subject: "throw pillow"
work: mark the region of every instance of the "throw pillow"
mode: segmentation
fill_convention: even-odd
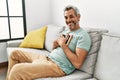
[[[92,44],[91,43],[91,47],[89,51],[89,52],[85,61],[80,69],[82,71],[86,72],[90,74],[93,74],[93,72],[95,65],[98,52],[98,50],[99,50],[102,37],[102,34],[108,32],[108,30],[95,28],[84,28],[89,34],[91,38]]]
[[[45,49],[51,52],[52,50],[52,45],[54,40],[57,39],[60,34],[65,28],[65,27],[58,26],[53,24],[49,24],[51,25],[46,25],[48,26],[46,34],[45,47]]]
[[[41,28],[30,32],[27,34],[23,41],[20,45],[19,47],[26,48],[44,48],[44,45],[46,33],[47,27],[45,26]]]
[[[120,59],[120,34],[107,33],[102,35],[102,39],[100,49],[98,53],[98,56],[96,65],[94,75],[98,80],[120,80],[120,61],[119,63]]]

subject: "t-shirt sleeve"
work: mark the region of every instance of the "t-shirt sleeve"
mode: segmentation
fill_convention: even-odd
[[[89,51],[91,44],[91,39],[89,35],[90,34],[85,33],[87,34],[84,34],[78,37],[77,46],[77,48],[81,48],[87,51]]]

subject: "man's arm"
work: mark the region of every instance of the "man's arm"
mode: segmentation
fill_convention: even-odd
[[[54,40],[53,43],[52,50],[58,47],[59,45],[57,41],[58,40]]]
[[[87,51],[83,50],[85,49],[76,48],[76,53],[74,53],[65,45],[63,46],[62,47],[62,48],[64,51],[67,57],[75,67],[75,68],[79,69],[82,65],[87,55]]]
[[[75,68],[79,69],[82,65],[87,55],[87,51],[83,49],[79,48],[78,49],[77,47],[75,52],[77,53],[74,53],[70,50],[66,44],[65,45],[66,39],[64,37],[60,37],[62,38],[58,38],[60,39],[58,40],[57,41],[60,46],[64,51],[67,57],[75,67]]]

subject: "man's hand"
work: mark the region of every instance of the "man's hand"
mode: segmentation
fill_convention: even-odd
[[[67,38],[65,38],[62,34],[57,40],[57,42],[59,45],[61,47],[65,45],[66,45]]]
[[[62,47],[62,46],[66,45],[67,37],[66,37],[62,35],[58,38],[58,39],[53,42],[53,46],[52,49],[54,49],[58,47]]]
[[[54,49],[58,47],[59,45],[56,39],[53,43],[53,45],[52,49]]]

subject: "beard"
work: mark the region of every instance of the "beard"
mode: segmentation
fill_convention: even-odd
[[[77,22],[73,21],[72,21],[70,22],[66,22],[70,30],[72,30],[77,26],[78,22],[76,21]]]

